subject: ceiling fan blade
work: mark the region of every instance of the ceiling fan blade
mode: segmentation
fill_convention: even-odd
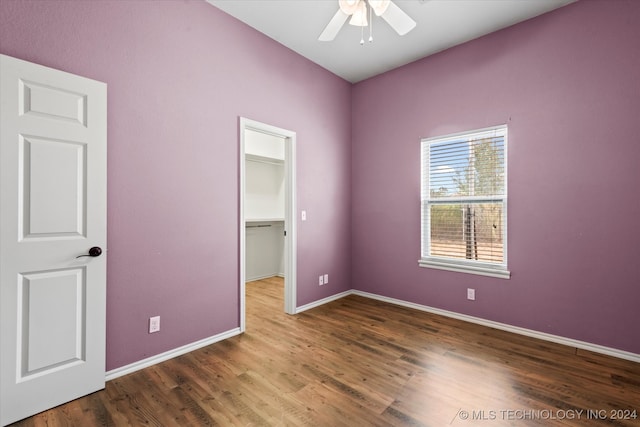
[[[338,10],[320,35],[318,40],[323,41],[332,41],[340,30],[344,24],[347,20],[349,16],[343,12],[339,8]]]
[[[401,36],[406,34],[410,31],[416,26],[416,22],[408,15],[397,6],[394,2],[390,2],[388,7],[381,17]]]

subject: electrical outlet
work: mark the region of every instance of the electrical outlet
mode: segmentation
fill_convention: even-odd
[[[149,333],[154,333],[160,331],[160,316],[149,317]]]
[[[469,288],[467,290],[467,299],[470,300],[475,300],[475,289]]]
[[[306,221],[307,219],[307,214],[306,210],[302,210],[301,213],[301,219],[302,221]]]
[[[327,284],[329,279],[329,275],[328,274],[324,274],[324,283]]]
[[[325,284],[324,277],[325,276],[321,275],[319,277],[319,286],[321,286]]]

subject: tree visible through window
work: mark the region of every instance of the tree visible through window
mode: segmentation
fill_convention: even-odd
[[[506,155],[507,132],[506,125],[494,128],[443,137],[422,140],[422,246],[421,265],[441,267],[449,263],[462,270],[467,266],[472,269],[501,270],[506,271]]]

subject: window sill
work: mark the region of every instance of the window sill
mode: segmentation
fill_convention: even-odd
[[[425,259],[420,259],[418,262],[420,267],[430,268],[464,273],[480,275],[506,279],[510,279],[510,271],[505,269],[485,267],[479,266],[465,265],[454,263],[450,263],[445,261]]]

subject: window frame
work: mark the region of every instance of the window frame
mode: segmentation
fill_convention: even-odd
[[[508,128],[506,124],[486,128],[421,139],[420,149],[421,159],[421,193],[420,197],[421,211],[421,255],[418,264],[422,267],[509,279],[511,274],[508,268],[507,224],[508,176]],[[462,196],[443,199],[431,199],[429,180],[430,170],[428,165],[429,161],[430,146],[434,144],[463,139],[472,140],[480,139],[483,134],[490,135],[498,132],[504,135],[504,179],[504,194],[498,197],[484,196]],[[492,203],[501,202],[502,206],[503,225],[502,230],[503,254],[503,262],[498,264],[489,262],[430,255],[431,245],[431,233],[429,207],[435,205],[464,203],[466,202],[480,203],[485,202]]]

